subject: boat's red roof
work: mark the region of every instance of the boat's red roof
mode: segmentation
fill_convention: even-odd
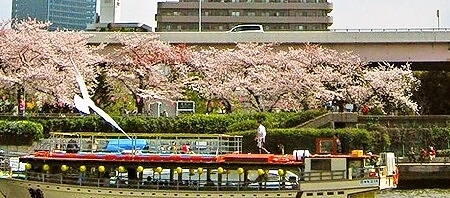
[[[236,154],[212,155],[190,154],[122,154],[116,153],[112,154],[88,153],[52,153],[48,151],[40,151],[33,154],[35,155],[24,156],[20,158],[25,161],[34,160],[57,161],[86,161],[119,162],[127,162],[166,163],[229,163],[242,164],[246,163],[251,164],[302,164],[302,162],[296,160],[290,155],[259,154]]]
[[[294,158],[294,156],[290,155],[260,154],[234,154],[212,155],[190,154],[131,154],[109,153],[60,153],[45,151],[39,151],[34,153],[34,155],[25,156],[21,158],[24,161],[34,160],[43,161],[81,161],[104,162],[126,162],[165,163],[215,163],[252,164],[289,164],[293,165],[298,164],[303,164],[303,162]],[[347,158],[362,159],[369,158],[369,155],[356,156],[348,155],[312,155],[308,158]]]

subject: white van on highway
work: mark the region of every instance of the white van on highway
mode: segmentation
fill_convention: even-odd
[[[228,31],[226,31],[230,33],[247,32],[260,32],[260,33],[264,32],[263,27],[262,25],[254,24],[244,24],[242,25],[238,25],[234,27]]]

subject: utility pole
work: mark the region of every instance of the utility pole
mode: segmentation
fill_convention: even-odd
[[[199,22],[198,27],[199,28],[198,31],[201,32],[202,17],[202,12],[201,14],[202,6],[202,0],[199,0],[199,8],[198,13],[199,15],[198,24]]]
[[[437,26],[439,30],[440,28],[440,12],[441,11],[437,10]]]

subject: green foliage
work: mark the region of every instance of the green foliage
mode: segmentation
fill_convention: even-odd
[[[283,121],[281,125],[281,128],[290,128],[295,127],[310,120],[322,115],[326,113],[327,111],[324,109],[319,109],[317,110],[309,110],[296,113],[292,115],[288,118]]]
[[[450,128],[446,127],[435,127],[437,126],[425,127],[427,128],[421,126],[404,128],[392,127],[389,128],[378,124],[373,124],[369,125],[366,125],[366,129],[372,133],[373,141],[372,145],[375,151],[379,151],[388,150],[396,152],[399,156],[403,155],[404,157],[412,146],[417,153],[421,147],[427,149],[430,146],[434,146],[436,150],[445,150],[450,148]]]
[[[214,115],[194,114],[190,116],[185,116],[181,117],[175,121],[175,131],[181,133],[199,133],[203,134],[214,133],[224,133],[226,132],[231,120],[224,115]]]
[[[186,90],[184,94],[184,99],[190,101],[194,101],[195,103],[195,109],[196,113],[203,114],[207,113],[206,112],[206,104],[205,106],[206,100],[202,98],[201,98],[197,92],[190,90]]]
[[[450,114],[450,108],[447,107],[450,105],[450,73],[443,71],[429,71],[427,72],[416,72],[415,75],[421,82],[421,85],[418,90],[413,93],[413,100],[417,102],[421,108],[420,114],[433,115],[446,115]]]
[[[366,129],[371,132],[372,142],[371,144],[373,152],[377,153],[382,151],[391,150],[391,146],[393,143],[394,147],[400,143],[397,141],[392,141],[394,142],[391,141],[399,138],[394,138],[392,137],[396,137],[401,136],[401,134],[393,132],[392,133],[387,130],[389,129],[385,127],[378,124],[371,124],[367,125]]]
[[[227,131],[232,132],[245,131],[255,129],[258,127],[258,124],[256,120],[247,120],[232,124],[229,126]]]
[[[292,153],[294,149],[307,149],[314,153],[316,147],[316,138],[332,138],[334,133],[338,133],[343,144],[344,150],[348,152],[355,149],[360,149],[373,151],[371,146],[374,139],[369,131],[362,129],[332,129],[319,129],[300,128],[296,129],[268,129],[266,139],[266,147],[270,152],[279,153],[277,146],[279,144],[283,144],[285,148],[285,153]],[[243,152],[258,152],[254,138],[256,134],[256,130],[249,130],[251,131],[236,132],[228,133],[234,135],[243,135]]]
[[[257,128],[256,121],[263,120],[263,124],[268,128],[283,128],[285,120],[293,116],[297,116],[301,114],[283,113],[252,113],[212,114],[208,115],[202,114],[198,114],[186,115],[175,118],[144,116],[112,116],[124,130],[130,133],[197,133],[201,134],[210,133],[225,133],[230,131],[245,130],[252,130]],[[50,132],[54,132],[58,131],[63,132],[113,132],[113,128],[94,115],[78,117],[20,117],[16,116],[2,117],[3,120],[8,120],[12,121],[19,120],[27,120],[41,123],[44,127],[44,133],[46,136]],[[311,113],[305,113],[309,115]]]
[[[43,137],[43,126],[38,123],[27,121],[0,121],[0,133],[1,137],[0,140],[0,144],[5,145],[31,145],[34,141],[38,140]]]

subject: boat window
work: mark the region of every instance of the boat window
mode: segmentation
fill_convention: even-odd
[[[318,170],[327,171],[331,171],[331,159],[311,159],[311,170]]]
[[[364,161],[360,159],[357,159],[353,160],[349,160],[348,168],[352,168],[352,176],[355,177],[362,177],[364,174]]]

